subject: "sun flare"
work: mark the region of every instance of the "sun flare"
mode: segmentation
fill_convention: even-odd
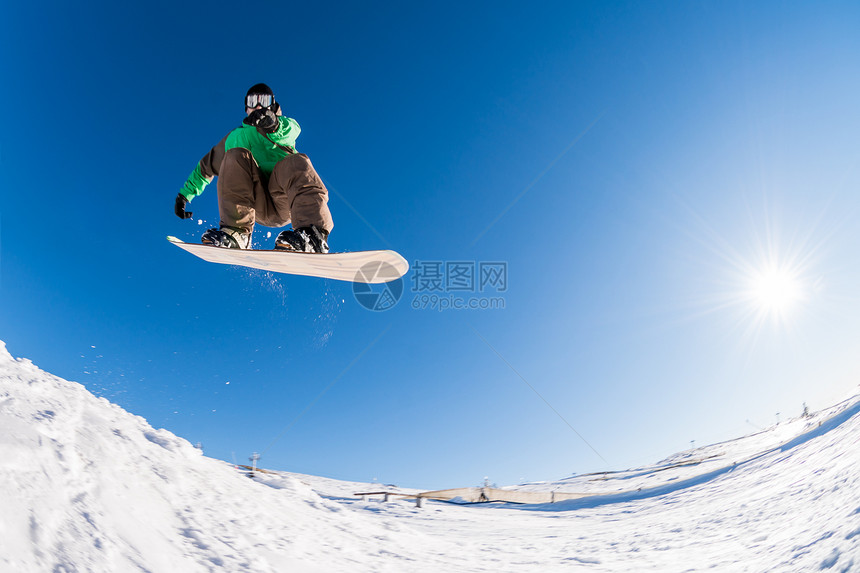
[[[764,269],[753,276],[751,283],[751,298],[761,311],[766,313],[783,315],[789,311],[803,299],[803,285],[797,274],[789,269],[774,267]]]
[[[795,335],[801,333],[800,326],[820,304],[825,282],[821,267],[821,255],[827,240],[814,228],[803,233],[796,231],[786,238],[785,233],[780,233],[778,223],[765,218],[764,222],[752,220],[748,238],[744,241],[728,239],[707,226],[703,226],[708,239],[706,243],[718,263],[709,268],[714,271],[713,290],[702,298],[708,313],[716,311],[723,313],[742,334],[739,340],[744,344],[754,344],[762,335],[779,333]]]

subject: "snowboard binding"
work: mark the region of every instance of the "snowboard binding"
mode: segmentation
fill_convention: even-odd
[[[299,229],[282,231],[275,240],[275,249],[296,252],[319,253],[329,253],[329,247],[327,241],[328,232],[314,225],[300,228]]]

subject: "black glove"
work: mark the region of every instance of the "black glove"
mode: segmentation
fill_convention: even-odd
[[[188,219],[192,217],[193,213],[189,211],[186,211],[186,206],[188,201],[181,193],[177,195],[175,203],[175,214],[181,219]]]
[[[279,125],[278,117],[272,109],[263,108],[253,110],[249,115],[242,123],[256,127],[264,133],[272,133],[276,131]]]

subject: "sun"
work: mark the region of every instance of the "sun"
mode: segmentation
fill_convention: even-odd
[[[751,301],[762,313],[783,318],[804,299],[804,285],[797,271],[791,268],[769,265],[754,273],[750,282],[750,295]]]
[[[769,326],[783,332],[793,331],[816,295],[816,285],[812,279],[812,262],[815,258],[810,251],[782,247],[775,241],[771,241],[769,248],[761,249],[736,264],[736,276],[739,281],[735,299],[739,306],[741,321],[747,323],[750,334],[756,335],[762,333],[762,329]]]
[[[745,241],[732,241],[706,228],[710,232],[706,244],[714,257],[706,276],[711,284],[710,288],[702,291],[701,302],[704,315],[716,312],[724,315],[741,334],[739,341],[745,344],[755,344],[764,334],[801,334],[799,328],[819,302],[824,283],[820,263],[823,240],[816,240],[815,234],[810,232],[799,240],[796,233],[786,240],[776,232],[775,225],[767,222],[753,227]],[[744,244],[743,248],[738,248],[737,243]]]
[[[830,258],[831,242],[836,233],[845,223],[841,215],[831,215],[826,210],[817,215],[808,213],[799,219],[782,215],[784,209],[765,202],[761,213],[748,206],[746,222],[735,214],[730,223],[723,223],[720,228],[711,223],[706,216],[691,210],[690,222],[696,225],[690,231],[693,266],[695,281],[691,283],[696,292],[686,301],[691,317],[713,317],[743,347],[751,350],[761,343],[797,342],[807,336],[807,329],[834,300],[830,291],[834,269],[824,265]]]

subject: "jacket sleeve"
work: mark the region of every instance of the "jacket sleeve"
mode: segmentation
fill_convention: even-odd
[[[221,164],[225,155],[225,143],[229,133],[199,161],[198,164],[189,176],[183,186],[180,192],[189,202],[195,197],[199,196],[204,190],[207,185],[219,174]]]
[[[295,150],[297,139],[301,131],[301,128],[296,120],[292,118],[282,116],[279,119],[279,127],[273,135],[272,133],[272,139],[281,145],[289,147]]]

